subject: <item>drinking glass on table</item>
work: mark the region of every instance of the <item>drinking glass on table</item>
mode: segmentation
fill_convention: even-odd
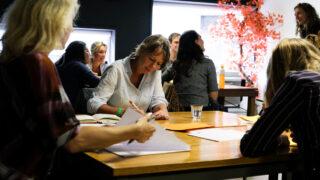
[[[201,105],[191,105],[191,111],[193,119],[194,120],[199,121],[201,117],[202,111],[203,106]]]

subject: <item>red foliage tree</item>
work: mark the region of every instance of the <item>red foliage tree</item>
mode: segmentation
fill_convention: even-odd
[[[210,36],[213,38],[223,38],[239,45],[240,52],[235,52],[235,48],[230,50],[230,57],[227,61],[227,68],[233,70],[239,70],[244,78],[252,85],[256,82],[259,71],[263,68],[264,58],[267,52],[268,39],[280,39],[280,33],[273,29],[277,23],[283,23],[283,16],[279,14],[270,13],[266,16],[261,13],[260,9],[263,4],[263,0],[251,0],[245,5],[241,4],[240,0],[219,0],[218,6],[227,12],[224,16],[220,16],[217,23],[212,23],[209,30]],[[241,12],[242,16],[236,15]]]

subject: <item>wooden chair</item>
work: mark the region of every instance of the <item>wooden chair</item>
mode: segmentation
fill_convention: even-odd
[[[179,103],[179,99],[178,94],[177,94],[174,86],[173,83],[164,82],[163,86],[163,90],[166,98],[169,103],[168,106],[168,111],[171,112],[175,112],[184,111],[184,110],[183,106]]]

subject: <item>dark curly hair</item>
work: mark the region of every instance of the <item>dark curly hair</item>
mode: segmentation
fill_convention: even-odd
[[[296,24],[296,35],[299,34],[301,38],[305,38],[307,35],[312,34],[318,34],[318,27],[320,27],[320,20],[318,15],[315,9],[311,4],[307,3],[300,3],[295,6],[294,10],[297,8],[302,8],[300,9],[304,10],[307,15],[307,19],[306,26],[302,25]]]

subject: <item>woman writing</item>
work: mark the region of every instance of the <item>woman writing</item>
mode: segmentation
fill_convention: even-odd
[[[0,57],[0,81],[1,85],[0,92],[0,114],[1,118],[0,135],[0,179],[45,179],[50,169],[50,164],[54,163],[55,152],[60,149],[65,149],[72,153],[102,149],[113,144],[130,139],[135,139],[140,142],[146,141],[153,133],[155,129],[151,124],[147,123],[148,116],[141,118],[136,124],[120,127],[80,127],[79,122],[76,118],[72,107],[62,86],[54,65],[47,55],[54,49],[63,49],[72,29],[73,20],[79,7],[77,0],[16,0],[9,12],[5,33],[2,38],[3,48]]]
[[[284,39],[278,44],[274,50],[267,69],[267,86],[265,95],[266,105],[267,106],[262,115],[250,130],[242,138],[240,146],[241,153],[245,156],[259,156],[273,151],[279,146],[289,146],[288,137],[279,135],[290,125],[290,129],[295,134],[295,139],[298,144],[299,150],[304,154],[306,177],[297,179],[320,179],[320,144],[319,140],[320,136],[320,122],[319,115],[320,111],[319,106],[320,88],[320,52],[316,47],[306,40],[302,39]]]
[[[200,35],[196,31],[191,30],[183,33],[180,38],[177,59],[162,75],[162,80],[167,82],[174,78],[174,85],[177,93],[179,97],[179,101],[184,107],[185,110],[190,111],[190,105],[203,105],[203,110],[210,110],[209,105],[209,100],[216,101],[218,96],[218,89],[216,75],[216,71],[213,61],[204,57],[203,51],[205,50],[203,41]]]
[[[119,60],[108,66],[101,79],[99,84],[93,93],[95,96],[88,101],[88,112],[93,113],[109,113],[121,116],[130,105],[129,101],[132,100],[138,107],[138,111],[143,114],[149,108],[158,119],[168,119],[167,104],[163,91],[161,83],[161,73],[160,68],[164,68],[169,59],[169,46],[167,41],[162,35],[151,35],[143,40],[143,41],[136,49],[136,51],[124,59]]]

